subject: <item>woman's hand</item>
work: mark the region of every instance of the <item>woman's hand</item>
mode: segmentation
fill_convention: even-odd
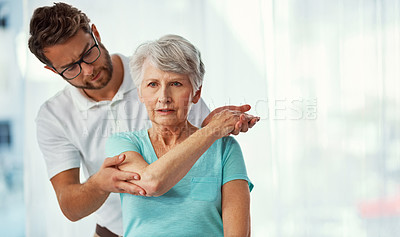
[[[229,134],[237,135],[241,132],[247,132],[249,128],[252,128],[260,119],[259,117],[251,115],[244,113],[251,109],[251,106],[246,104],[247,105],[237,106],[225,106],[217,108],[210,113],[204,120],[202,124],[202,128],[208,125],[215,115],[225,110],[229,110],[237,112],[241,114],[240,120],[237,121],[235,125],[233,130]]]
[[[207,126],[203,127],[209,129],[217,139],[221,138],[228,135],[234,131],[235,129],[235,125],[242,122],[241,121],[241,120],[243,113],[239,111],[234,110],[224,109],[219,112],[215,113],[212,117],[208,122]]]

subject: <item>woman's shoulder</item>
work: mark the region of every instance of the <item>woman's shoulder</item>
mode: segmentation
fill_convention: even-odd
[[[218,150],[222,152],[222,154],[224,154],[229,151],[232,150],[240,149],[240,146],[236,139],[232,136],[228,136],[219,139],[215,141],[211,148],[208,150],[214,150],[212,151]]]
[[[105,148],[107,156],[113,156],[129,150],[138,151],[145,145],[147,139],[143,136],[147,136],[147,130],[138,130],[140,131],[135,131],[115,133],[110,136],[107,140],[105,146]]]
[[[230,136],[232,135],[228,136],[218,139],[217,142],[219,142],[219,145],[226,147],[227,146],[234,146],[239,145],[239,144],[236,139],[232,136]]]
[[[133,131],[122,132],[114,133],[110,136],[113,137],[140,137],[147,136],[147,130],[145,129],[141,130]]]
[[[112,134],[109,138],[108,140],[111,141],[130,140],[133,141],[139,141],[144,139],[147,135],[147,130],[145,129],[142,130],[134,131],[121,132]]]

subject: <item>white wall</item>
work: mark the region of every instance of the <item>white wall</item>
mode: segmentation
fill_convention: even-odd
[[[253,107],[251,113],[263,117],[256,127],[238,138],[244,152],[249,175],[255,185],[252,196],[252,224],[253,236],[394,236],[398,231],[399,213],[384,219],[377,211],[376,218],[370,218],[359,208],[380,199],[379,210],[386,202],[399,197],[400,148],[399,75],[400,36],[399,29],[400,4],[398,0],[338,1],[259,0],[245,1],[236,0],[200,1],[175,0],[171,1],[76,1],[68,1],[86,12],[101,34],[102,41],[111,53],[118,52],[130,55],[139,43],[169,33],[180,34],[193,42],[202,52],[207,71],[203,89],[203,97],[212,109],[220,105],[250,103]],[[41,103],[63,87],[64,82],[42,68],[35,58],[27,52],[26,87],[25,185],[27,209],[27,236],[89,236],[93,231],[93,220],[89,218],[82,222],[70,223],[60,213],[51,185],[47,179],[43,160],[36,144],[33,120]],[[25,0],[25,34],[30,15],[37,6],[50,5],[53,1]]]

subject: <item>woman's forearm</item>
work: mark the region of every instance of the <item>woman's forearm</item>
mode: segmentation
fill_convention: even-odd
[[[168,191],[185,176],[205,151],[220,137],[215,134],[215,128],[206,126],[194,133],[182,142],[170,150],[156,161],[149,165],[143,159],[137,152],[125,152],[127,158],[127,162],[119,167],[123,170],[136,172],[140,175],[141,179],[137,181],[131,181],[135,184],[143,188],[146,192],[148,196],[158,196],[162,195]]]
[[[212,120],[204,127],[194,133],[182,142],[174,147],[156,161],[149,165],[146,163],[141,155],[135,152],[125,152],[127,158],[126,163],[120,166],[120,169],[133,172],[137,172],[141,178],[139,181],[133,181],[131,182],[143,188],[146,192],[147,196],[158,196],[162,195],[172,188],[176,184],[185,176],[205,151],[218,139],[229,134],[233,130],[235,125],[240,119],[241,114],[236,111],[224,110],[213,116]]]

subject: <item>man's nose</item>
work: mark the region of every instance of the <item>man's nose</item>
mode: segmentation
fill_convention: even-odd
[[[81,64],[82,74],[86,76],[94,74],[93,73],[94,66],[91,64],[86,64],[85,62],[81,62]]]

